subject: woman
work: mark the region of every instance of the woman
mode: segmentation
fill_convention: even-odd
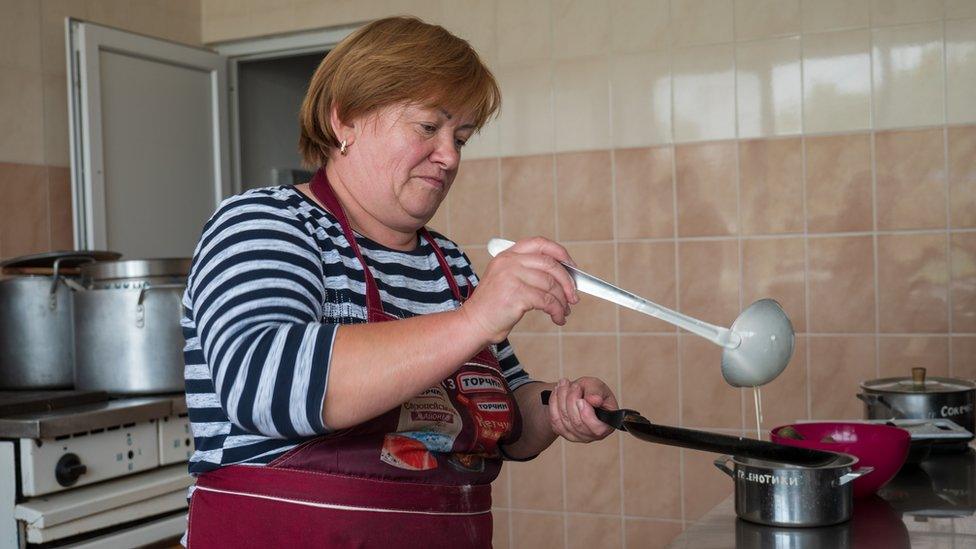
[[[503,459],[530,460],[560,436],[579,443],[602,439],[612,430],[596,419],[593,407],[617,408],[608,385],[592,377],[554,383],[533,382],[519,364],[506,338],[516,323],[530,310],[543,310],[560,326],[578,299],[571,279],[559,262],[573,262],[564,248],[544,238],[525,239],[491,261],[479,283],[467,258],[453,242],[424,228],[449,190],[458,170],[461,146],[497,111],[500,97],[495,80],[468,44],[439,27],[408,18],[390,18],[366,25],[331,51],[314,74],[302,108],[300,149],[308,164],[320,167],[310,184],[254,190],[226,200],[207,224],[197,248],[185,298],[186,390],[196,448],[189,470],[198,476],[190,507],[188,537],[189,547],[296,545],[335,546],[488,547],[491,539],[490,488]],[[539,401],[542,390],[554,391],[548,408]]]

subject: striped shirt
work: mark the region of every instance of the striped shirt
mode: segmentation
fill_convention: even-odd
[[[206,224],[194,254],[183,303],[182,327],[186,343],[184,350],[186,397],[195,447],[188,469],[196,474],[232,464],[265,464],[310,437],[330,433],[322,418],[332,346],[338,325],[365,322],[365,285],[362,267],[335,218],[291,186],[254,189],[225,200]],[[423,239],[414,251],[394,251],[359,235],[356,240],[377,284],[385,312],[399,318],[450,310],[458,307],[429,242]],[[459,286],[478,284],[468,258],[453,241],[431,232],[443,251]],[[530,381],[507,341],[492,348],[512,390]]]

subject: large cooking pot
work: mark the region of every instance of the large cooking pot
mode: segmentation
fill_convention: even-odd
[[[51,389],[66,389],[72,387],[74,358],[72,320],[72,285],[77,287],[78,265],[88,262],[119,259],[121,253],[79,250],[54,252],[16,257],[0,263],[0,390]]]
[[[735,509],[738,517],[751,522],[773,526],[800,527],[829,526],[850,520],[853,507],[852,481],[872,471],[871,467],[862,467],[854,470],[858,458],[847,454],[838,454],[832,462],[821,466],[800,466],[749,458],[726,456],[718,458],[713,464],[733,479],[735,486]]]
[[[75,387],[80,390],[100,390],[115,394],[148,394],[178,392],[184,389],[182,350],[184,343],[180,325],[182,297],[190,264],[187,258],[101,262],[83,266],[81,276],[87,289],[74,295],[75,336]]]
[[[976,416],[973,411],[976,400],[976,383],[969,381],[951,378],[933,377],[926,379],[924,368],[912,368],[912,377],[896,377],[876,379],[862,382],[860,386],[863,392],[857,395],[865,404],[865,415],[867,419],[922,419],[945,418],[953,421],[972,433],[976,431]]]

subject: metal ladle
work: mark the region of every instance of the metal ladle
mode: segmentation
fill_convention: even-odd
[[[729,329],[710,324],[659,305],[564,263],[574,282],[577,290],[659,319],[684,329],[723,347],[721,370],[724,379],[731,385],[737,387],[750,387],[763,385],[775,379],[786,367],[793,353],[795,341],[793,326],[782,307],[773,299],[762,299],[753,303],[740,314]],[[488,243],[488,252],[493,257],[508,249],[514,242],[494,237]]]

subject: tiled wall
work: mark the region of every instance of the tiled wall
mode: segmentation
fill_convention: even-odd
[[[201,0],[0,0],[0,259],[53,250],[71,249],[73,245],[71,212],[64,18],[69,16],[153,36],[195,45],[201,44]]]

